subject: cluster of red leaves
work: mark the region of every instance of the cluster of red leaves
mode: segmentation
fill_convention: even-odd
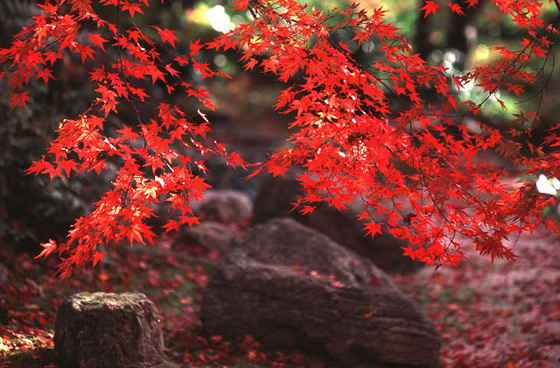
[[[51,178],[107,169],[107,160],[119,165],[113,185],[88,216],[76,220],[65,243],[45,242],[43,256],[56,252],[61,256],[60,275],[65,279],[75,267],[98,263],[105,255],[97,250],[99,244],[151,242],[154,233],[146,224],[153,202],[169,200],[174,215],[164,227],[167,231],[198,222],[190,206],[209,187],[198,173],[205,171],[203,156],[208,153],[226,156],[228,164],[246,166],[238,154],[228,154],[223,146],[204,141],[209,128],[205,115],[190,117],[176,106],[156,102],[145,89],[145,81],[160,85],[169,94],[181,92],[211,109],[216,108],[202,84],[195,86],[180,79],[179,67],[190,66],[204,79],[224,74],[199,61],[201,49],[238,49],[246,69],[259,68],[290,85],[280,93],[276,107],[282,113],[295,113],[289,147],[273,154],[264,167],[276,176],[297,165],[308,170],[300,178],[305,194],[299,202],[303,212],[310,212],[319,201],[343,210],[356,201],[364,204],[360,219],[366,221],[366,232],[374,237],[384,225],[395,236],[409,241],[404,254],[427,263],[456,263],[464,256],[456,235],[470,237],[480,254],[514,259],[512,251],[503,244],[509,234],[534,230],[544,209],[555,200],[526,186],[512,186],[501,182],[506,170],[487,164],[479,156],[490,149],[519,167],[524,175],[560,177],[559,151],[545,155],[542,150],[560,145],[554,129],[541,147],[530,146],[532,156],[521,155],[520,144],[532,133],[515,127],[504,131],[480,123],[474,129],[462,123],[459,116],[476,116],[485,101],[492,96],[505,107],[496,92],[503,90],[522,96],[526,84],[535,82],[539,72],[526,67],[531,60],[548,60],[555,28],[542,19],[540,0],[494,0],[495,5],[528,33],[519,50],[497,49],[501,57],[491,64],[477,66],[463,76],[449,75],[444,66],[430,66],[415,53],[406,39],[386,20],[384,9],[360,10],[357,4],[323,13],[293,0],[236,0],[232,8],[252,13],[254,20],[206,44],[191,41],[188,55],[175,52],[179,40],[171,29],[115,25],[94,11],[90,0],[48,0],[39,5],[43,11],[16,35],[11,47],[0,50],[0,79],[11,86],[10,105],[23,106],[31,99],[26,87],[31,79],[50,81],[53,67],[65,54],[73,55],[85,63],[111,48],[116,56],[89,73],[97,97],[79,118],[63,120],[47,156],[36,162],[28,172],[48,174]],[[336,40],[339,32],[350,32],[358,46],[369,41],[376,45],[374,64],[363,66],[356,62],[348,45]],[[149,6],[148,0],[103,0],[104,14],[114,13],[132,18]],[[457,102],[455,93],[468,84],[480,86],[488,93],[484,100]],[[124,103],[136,110],[138,119],[113,129],[113,117]],[[150,102],[157,105],[155,116],[139,116],[137,104]],[[437,15],[439,4],[428,0],[422,8],[426,15]],[[451,1],[448,5],[455,13],[462,14],[461,6]],[[537,119],[538,114],[527,112],[518,119]],[[161,50],[172,56],[171,62],[162,61]],[[477,6],[478,0],[468,0],[467,6]],[[553,222],[546,223],[552,230],[560,231]]]
[[[145,80],[163,84],[169,94],[179,91],[195,98],[208,108],[215,108],[205,88],[181,81],[175,68],[188,65],[200,73],[202,80],[222,73],[210,71],[209,65],[196,61],[201,45],[197,42],[191,42],[188,55],[180,55],[167,48],[168,53],[176,54],[171,64],[161,65],[160,49],[154,40],[138,27],[126,29],[108,22],[94,13],[89,0],[69,2],[73,5],[70,10],[64,5],[65,1],[46,2],[40,6],[43,11],[15,37],[12,47],[0,51],[0,64],[9,64],[8,71],[0,72],[0,80],[5,79],[12,89],[10,100],[13,107],[29,102],[28,91],[22,91],[32,78],[43,80],[47,84],[52,77],[51,70],[57,61],[67,54],[79,54],[83,63],[94,60],[96,54],[105,53],[108,46],[119,48],[118,56],[108,64],[92,69],[90,79],[98,96],[89,109],[75,120],[67,119],[60,123],[57,137],[50,145],[48,159],[44,157],[34,163],[28,173],[47,174],[52,178],[106,170],[108,161],[121,163],[111,188],[97,203],[96,207],[88,216],[78,219],[68,234],[67,243],[58,244],[52,240],[44,244],[43,257],[55,252],[64,257],[60,269],[61,278],[67,277],[73,268],[82,266],[91,261],[95,266],[105,255],[97,250],[99,244],[151,242],[154,234],[146,223],[146,219],[153,216],[151,206],[156,201],[169,201],[174,215],[164,227],[167,231],[178,229],[182,224],[194,225],[200,220],[193,215],[190,203],[201,198],[209,186],[197,172],[205,170],[203,158],[207,153],[224,155],[232,165],[244,163],[238,156],[228,156],[222,144],[205,144],[209,121],[201,111],[197,118],[188,116],[176,106],[160,102],[153,117],[139,116],[137,104],[145,102],[150,98],[144,89],[136,86]],[[110,115],[118,112],[119,105],[126,102],[131,105],[139,119],[114,130]],[[102,1],[107,6],[117,12],[128,9],[131,17],[148,5],[147,1],[137,2]],[[177,40],[172,31],[154,27],[163,42],[174,47]],[[195,160],[197,154],[201,159]]]
[[[541,21],[538,1],[496,1],[496,5],[521,26],[528,28],[529,41],[524,41],[522,51],[498,50],[504,57],[491,65],[478,66],[464,76],[449,76],[443,66],[428,66],[387,21],[381,8],[368,12],[359,9],[357,4],[326,14],[306,7],[293,0],[269,1],[263,0],[252,6],[242,1],[236,2],[238,9],[250,9],[256,20],[210,42],[210,48],[242,47],[242,57],[248,70],[258,65],[266,72],[275,74],[280,81],[297,80],[280,94],[276,108],[285,113],[293,112],[296,116],[291,128],[298,128],[290,139],[291,145],[272,156],[266,167],[274,175],[281,175],[291,166],[304,166],[308,171],[299,178],[306,194],[300,201],[305,213],[312,211],[314,203],[325,202],[341,210],[356,201],[362,201],[365,208],[359,219],[368,221],[366,229],[371,236],[380,233],[383,221],[392,234],[409,242],[404,254],[428,263],[457,263],[463,255],[460,245],[453,239],[460,234],[472,239],[480,253],[513,259],[514,255],[503,243],[508,234],[533,230],[550,198],[540,197],[526,187],[506,185],[501,179],[506,173],[503,167],[495,167],[480,160],[479,153],[491,149],[514,163],[525,167],[525,173],[557,172],[558,152],[544,157],[541,147],[531,149],[540,155],[527,158],[520,155],[518,142],[531,134],[511,127],[507,133],[482,124],[476,129],[470,129],[456,118],[460,114],[477,115],[483,102],[467,101],[459,104],[448,80],[452,78],[458,90],[468,82],[481,86],[492,97],[500,87],[519,94],[524,91],[524,85],[534,80],[535,74],[526,68],[528,60],[546,56],[554,29]],[[335,42],[336,31],[350,30],[359,46],[366,41],[375,42],[377,61],[369,69],[357,64],[347,45]],[[437,11],[437,4],[428,1],[423,9],[428,13]],[[429,102],[421,98],[426,91],[438,95]],[[546,145],[558,145],[558,136],[551,134]],[[328,26],[330,19],[339,13],[344,20]],[[398,108],[390,108],[391,98]]]

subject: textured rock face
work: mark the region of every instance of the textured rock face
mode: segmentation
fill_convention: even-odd
[[[54,340],[55,349],[63,366],[82,368],[172,368],[177,366],[167,361],[163,352],[163,339],[159,317],[156,307],[144,294],[134,293],[115,294],[107,293],[79,293],[71,296],[60,306],[57,315]]]
[[[296,211],[292,211],[293,205],[300,193],[300,186],[296,179],[288,175],[284,177],[274,177],[270,176],[265,179],[254,202],[254,223],[261,223],[276,217],[291,217],[303,224],[319,231],[345,247],[369,259],[380,268],[388,272],[411,272],[417,270],[422,264],[402,255],[402,247],[405,243],[387,233],[378,234],[374,239],[366,235],[363,224],[357,220],[352,210],[348,212],[342,212],[326,205],[319,205],[313,212],[306,215],[302,215]]]
[[[369,261],[342,247],[330,239],[290,219],[277,219],[253,228],[235,239],[223,265],[219,268],[207,287],[202,302],[202,321],[207,332],[231,337],[249,334],[272,346],[291,348],[305,347],[328,354],[348,367],[422,366],[429,367],[437,365],[441,340],[433,324],[428,321],[413,301],[400,292],[390,278]]]

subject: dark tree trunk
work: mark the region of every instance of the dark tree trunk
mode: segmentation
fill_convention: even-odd
[[[445,34],[445,43],[442,45],[435,45],[429,40],[434,27],[430,23],[430,16],[425,17],[423,12],[419,12],[416,24],[416,30],[413,42],[416,51],[424,60],[428,60],[429,56],[436,48],[458,50],[461,56],[458,67],[462,69],[465,67],[464,61],[476,39],[476,30],[472,25],[476,19],[476,17],[485,0],[481,0],[477,6],[472,8],[463,7],[464,15],[460,15],[451,11],[450,9],[443,9],[451,13],[447,27],[442,30]],[[418,8],[423,7],[424,1],[420,0],[418,3]]]
[[[473,25],[484,1],[481,1],[476,7],[466,8],[463,9],[465,15],[460,15],[452,11],[452,13],[448,27],[447,36],[446,48],[456,50],[460,52],[459,65],[456,65],[461,69],[465,69],[465,64],[466,58],[470,51],[471,47],[475,44],[477,35],[476,34],[476,29]]]
[[[416,31],[415,36],[413,41],[415,50],[420,56],[423,60],[427,60],[434,48],[429,39],[430,30],[429,27],[429,19],[424,17],[422,13],[419,13],[416,24]],[[420,0],[419,3],[424,3]]]

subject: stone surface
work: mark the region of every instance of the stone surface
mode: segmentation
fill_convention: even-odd
[[[163,350],[163,339],[158,311],[155,306],[144,294],[134,293],[113,294],[101,292],[97,293],[79,293],[71,296],[63,302],[58,311],[55,328],[54,344],[61,364],[68,367],[85,368],[176,368],[176,365],[166,360]]]
[[[203,222],[202,224],[188,228],[186,227],[181,233],[182,240],[193,245],[198,245],[207,250],[215,250],[222,254],[226,252],[233,237],[239,234],[239,231],[233,227],[227,225],[214,222]]]
[[[225,224],[245,224],[251,221],[253,213],[253,204],[250,198],[242,192],[231,190],[210,190],[205,195],[198,203],[194,203],[194,211],[196,215],[202,217],[204,220],[217,222]]]
[[[357,220],[355,211],[342,212],[326,205],[320,205],[312,212],[306,215],[302,215],[296,211],[292,211],[293,205],[300,193],[300,185],[292,174],[285,177],[275,177],[269,176],[265,178],[254,202],[253,223],[261,223],[276,217],[284,217],[288,216],[307,226],[311,227],[328,236],[336,242],[369,259],[380,268],[386,271],[395,273],[410,272],[417,270],[422,264],[402,255],[403,252],[401,248],[405,243],[387,233],[378,234],[375,238],[367,237],[362,223]]]
[[[402,293],[388,276],[369,261],[346,249],[325,236],[290,219],[276,219],[255,227],[235,238],[224,261],[208,284],[203,297],[201,315],[204,327],[209,334],[231,337],[249,334],[271,346],[287,348],[306,348],[328,354],[345,366],[351,367],[436,366],[439,358],[441,339],[433,324],[424,316],[413,301]]]
[[[0,263],[0,284],[5,284],[8,279],[9,271],[7,267],[4,264]]]

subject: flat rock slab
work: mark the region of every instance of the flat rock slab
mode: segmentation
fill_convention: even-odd
[[[432,367],[438,365],[441,338],[434,326],[422,313],[413,300],[404,295],[386,274],[370,262],[336,243],[327,237],[290,219],[276,219],[257,226],[235,238],[227,255],[206,288],[203,298],[201,314],[204,327],[209,334],[232,337],[250,334],[268,346],[288,348],[306,348],[330,355],[346,367]]]
[[[79,293],[71,296],[59,307],[55,326],[54,345],[61,364],[66,367],[89,368],[178,368],[175,364],[167,361],[163,351],[163,338],[159,316],[156,306],[144,294],[136,293],[128,293],[118,294],[97,292],[99,293]]]

